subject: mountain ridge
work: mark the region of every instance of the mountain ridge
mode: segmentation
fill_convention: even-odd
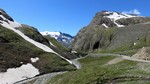
[[[110,51],[114,51],[122,47],[123,48],[126,46],[124,45],[128,45],[128,47],[126,49],[128,48],[129,49],[133,47],[132,44],[139,41],[136,41],[136,38],[143,39],[141,38],[145,38],[149,39],[149,37],[144,37],[150,34],[148,33],[149,29],[149,24],[145,24],[150,22],[150,18],[148,17],[144,17],[132,15],[130,15],[122,16],[125,14],[115,12],[111,12],[103,11],[96,13],[96,14],[91,22],[87,26],[82,28],[78,33],[70,46],[71,49],[73,50],[82,51],[80,50],[87,51],[93,51],[97,50],[104,51],[102,50]],[[122,50],[126,50],[124,49],[119,49]],[[131,37],[130,39],[128,38]],[[127,16],[129,17],[126,17]],[[127,40],[124,40],[125,39]]]

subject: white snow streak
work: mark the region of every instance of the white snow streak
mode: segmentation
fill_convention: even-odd
[[[12,30],[18,34],[27,41],[31,43],[41,49],[46,52],[49,52],[57,54],[58,56],[67,61],[71,64],[73,63],[69,60],[60,55],[47,46],[41,43],[37,42],[32,39],[31,39],[25,35],[20,31],[10,26],[8,23],[4,22],[2,23],[4,24],[0,24],[3,26],[11,30]]]
[[[49,41],[50,45],[53,45],[51,46],[56,47],[53,43]]]
[[[104,23],[101,25],[105,27],[106,28],[110,28]]]
[[[114,24],[118,25],[116,26],[119,27],[126,27],[123,25],[121,25],[114,21]]]
[[[0,73],[0,84],[12,84],[20,80],[23,80],[24,79],[33,77],[39,74],[39,73],[38,69],[33,66],[33,65],[29,63],[25,65],[20,66],[22,67],[16,68],[11,68],[7,70],[8,71],[4,73]]]
[[[13,22],[8,20],[10,26],[15,28],[18,27],[22,27],[21,24],[15,21]]]
[[[0,17],[7,21],[8,21],[8,22],[10,26],[15,28],[17,27],[21,27],[23,26],[19,23],[15,21],[14,22],[7,19],[2,15],[0,15]],[[3,22],[5,21],[0,21]]]

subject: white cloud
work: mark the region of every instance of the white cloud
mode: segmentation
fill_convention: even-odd
[[[142,13],[138,10],[136,9],[128,11],[123,11],[122,13],[134,14],[138,15]]]

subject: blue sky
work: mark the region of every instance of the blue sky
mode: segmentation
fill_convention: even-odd
[[[142,14],[139,15],[146,16],[150,16],[149,6],[150,2],[150,0],[0,0],[0,8],[4,9],[5,11],[17,21],[21,23],[30,25],[35,27],[40,31],[59,31],[71,34],[72,35],[76,35],[77,32],[83,27],[88,25],[94,16],[96,12],[98,12],[102,10],[116,11],[120,12],[124,11],[129,12],[132,10],[136,9],[137,10]]]

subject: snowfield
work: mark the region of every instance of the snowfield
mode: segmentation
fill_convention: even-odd
[[[101,25],[105,27],[106,28],[110,28],[104,23]]]
[[[34,77],[39,74],[39,73],[38,69],[33,66],[33,65],[29,63],[25,65],[20,66],[22,67],[16,68],[11,68],[7,70],[8,71],[4,73],[0,73],[0,84],[12,84],[20,80],[26,79],[29,78]]]

